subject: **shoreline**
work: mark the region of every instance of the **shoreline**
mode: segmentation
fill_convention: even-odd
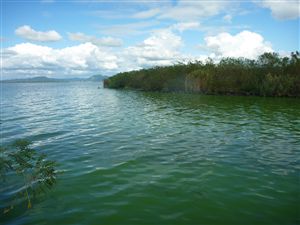
[[[103,81],[104,88],[141,90],[146,91],[173,92],[194,93],[216,95],[262,96],[285,97],[300,97],[300,56],[299,52],[293,53],[288,57],[281,57],[276,53],[265,53],[256,60],[252,60],[243,58],[225,58],[216,63],[211,60],[209,60],[204,63],[200,61],[191,62],[187,64],[180,63],[174,65],[151,68],[119,73]]]

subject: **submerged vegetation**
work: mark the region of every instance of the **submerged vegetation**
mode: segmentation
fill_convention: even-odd
[[[243,58],[224,58],[215,64],[210,58],[204,63],[200,61],[192,62],[185,64],[181,63],[174,65],[120,73],[104,81],[104,87],[113,88],[126,88],[150,91],[183,92],[210,94],[252,95],[263,96],[300,96],[300,57],[299,52],[291,53],[291,57],[281,57],[276,53],[265,53],[256,60],[252,60]]]
[[[17,205],[26,202],[27,208],[32,208],[32,199],[52,188],[56,181],[55,161],[46,160],[46,155],[38,153],[38,152],[30,147],[30,142],[26,140],[16,140],[11,146],[5,147],[0,147],[0,179],[1,183],[0,192],[1,199],[5,201],[1,203],[0,208],[3,208],[3,213],[7,213]]]

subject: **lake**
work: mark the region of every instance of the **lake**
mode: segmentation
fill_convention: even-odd
[[[226,96],[208,96],[192,94],[154,93],[124,90],[98,89],[99,84],[95,82],[67,82],[65,83],[21,83],[1,84],[1,141],[4,146],[19,138],[26,138],[32,141],[35,149],[47,154],[49,158],[57,161],[60,173],[55,188],[45,196],[33,203],[33,208],[29,210],[17,211],[6,217],[1,214],[0,219],[6,224],[78,224],[82,225],[105,224],[138,224],[227,224],[300,224],[300,99]]]

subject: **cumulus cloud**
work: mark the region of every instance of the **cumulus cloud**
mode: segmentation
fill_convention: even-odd
[[[18,44],[12,47],[6,48],[2,51],[2,70],[3,78],[7,79],[16,76],[32,76],[43,75],[56,77],[77,76],[88,76],[94,73],[112,74],[123,71],[133,70],[155,66],[164,66],[183,61],[187,62],[191,60],[203,60],[207,57],[199,52],[198,56],[192,55],[186,55],[181,51],[184,44],[182,39],[178,33],[173,29],[166,29],[152,32],[150,36],[139,43],[122,49],[102,47],[91,42],[87,42],[77,45],[60,49],[29,43]],[[265,52],[272,52],[272,46],[259,34],[248,31],[243,31],[237,34],[223,33],[213,36],[208,36],[204,39],[205,43],[205,49],[211,53],[211,57],[218,59],[221,57],[244,57],[252,59]],[[72,37],[74,40],[83,41],[91,37],[78,34]],[[193,24],[183,23],[177,26],[179,27],[189,28],[194,26]]]
[[[58,49],[52,48],[45,46],[28,43],[18,44],[12,47],[7,48],[2,52],[3,58],[3,65],[2,70],[4,77],[15,76],[31,76],[42,75],[58,77],[64,76],[87,75],[94,73],[112,74],[121,71],[125,71],[160,65],[169,65],[178,61],[182,58],[180,51],[182,45],[182,41],[181,37],[175,34],[170,30],[161,30],[153,32],[150,36],[140,43],[117,51],[112,48],[105,48],[90,42],[88,42],[70,47]],[[72,38],[83,42],[87,37],[78,35]]]
[[[181,37],[175,34],[169,30],[162,30],[154,33],[148,38],[138,45],[129,47],[125,49],[123,57],[127,58],[134,61],[139,67],[146,67],[160,65],[169,65],[179,60],[181,56],[180,53],[180,48],[182,45],[182,41]]]
[[[271,10],[272,14],[273,17],[280,20],[295,19],[299,17],[300,15],[300,4],[298,0],[282,0],[278,1],[270,0],[262,0],[262,1],[258,3],[263,7],[268,8]]]
[[[43,32],[41,31],[37,31],[33,29],[30,26],[26,25],[25,25],[20,27],[15,30],[15,34],[19,36],[28,40],[35,41],[46,42],[57,41],[61,39],[62,39],[61,35],[55,31],[53,30]]]
[[[87,42],[79,45],[60,49],[56,49],[44,46],[27,43],[18,44],[4,50],[3,58],[2,71],[4,76],[12,75],[53,75],[55,76],[83,74],[89,73],[95,71],[110,71],[118,68],[117,62],[117,57],[112,53],[106,51],[91,43]]]
[[[73,41],[86,42],[90,42],[96,45],[101,46],[114,47],[118,47],[122,46],[123,43],[121,39],[110,37],[96,38],[98,37],[86,35],[82,33],[78,32],[76,33],[68,33],[69,39]]]
[[[46,75],[55,77],[81,75],[89,75],[92,73],[112,74],[117,72],[143,68],[154,66],[169,65],[183,59],[180,50],[183,44],[181,37],[173,33],[170,29],[154,31],[150,36],[143,41],[135,45],[130,46],[123,49],[108,48],[100,46],[90,42],[86,42],[75,46],[58,49],[45,46],[28,43],[18,44],[12,47],[7,48],[2,52],[3,58],[3,65],[2,70],[4,77],[15,76],[13,75],[23,76]],[[91,37],[77,34],[72,36],[73,40],[83,41]]]
[[[270,43],[266,42],[260,34],[248,31],[243,31],[235,35],[232,35],[228,33],[221,33],[215,36],[209,36],[205,38],[206,48],[212,52],[212,56],[221,57],[243,57],[251,59],[254,59],[265,52],[273,52],[273,50]]]

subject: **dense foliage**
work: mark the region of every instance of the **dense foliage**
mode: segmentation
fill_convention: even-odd
[[[46,159],[46,155],[38,153],[38,152],[30,147],[30,142],[26,140],[16,140],[13,145],[6,147],[0,147],[0,180],[1,184],[0,191],[0,196],[3,201],[0,205],[3,209],[3,213],[7,213],[16,205],[26,201],[27,208],[32,208],[32,203],[31,199],[35,197],[39,194],[44,193],[54,185],[56,180],[55,162]]]
[[[172,66],[158,67],[128,72],[120,73],[104,81],[104,87],[113,88],[128,88],[149,91],[163,91],[186,92],[192,92],[210,94],[256,95],[263,96],[300,96],[300,57],[299,52],[291,53],[291,57],[281,57],[276,53],[265,53],[256,60],[251,60],[243,58],[225,58],[216,63],[209,59],[204,63],[200,61],[192,62],[185,64],[180,63]]]

